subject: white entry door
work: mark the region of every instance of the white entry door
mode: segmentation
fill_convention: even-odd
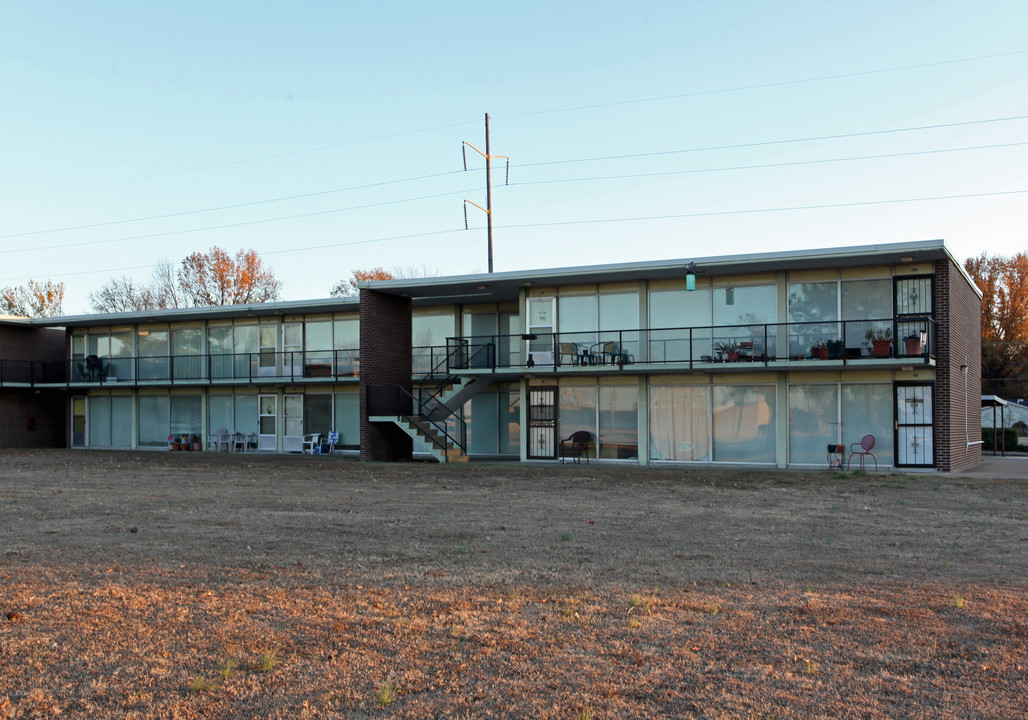
[[[277,451],[277,411],[278,399],[277,395],[259,395],[259,415],[258,450]]]
[[[527,348],[527,358],[526,363],[529,367],[549,365],[553,364],[555,313],[556,298],[552,297],[528,298],[526,332]]]
[[[303,448],[303,395],[284,395],[283,400],[284,408],[283,417],[284,427],[283,448],[284,452],[302,452]]]

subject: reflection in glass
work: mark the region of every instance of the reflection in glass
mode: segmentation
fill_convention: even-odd
[[[774,428],[775,400],[775,387],[727,386],[713,386],[713,448],[715,461],[734,462],[775,462]]]

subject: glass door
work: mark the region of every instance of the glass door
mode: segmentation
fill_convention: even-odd
[[[896,412],[895,446],[897,466],[931,467],[935,466],[933,434],[933,389],[931,385],[903,385],[895,387],[896,399]]]
[[[297,394],[293,395],[284,395],[283,400],[283,417],[284,427],[283,448],[284,452],[302,452],[303,448],[303,395]]]
[[[528,357],[526,363],[528,367],[553,364],[553,338],[555,315],[555,298],[550,297],[528,299],[526,335]]]
[[[258,450],[277,451],[277,395],[260,395],[258,406]]]
[[[259,349],[258,376],[271,377],[277,376],[277,353],[276,355],[277,328],[273,325],[262,325],[259,329]]]
[[[303,377],[303,323],[284,323],[282,327],[283,375],[291,377]]]

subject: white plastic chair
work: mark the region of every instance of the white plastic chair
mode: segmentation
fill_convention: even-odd
[[[220,452],[224,448],[227,452],[230,448],[229,435],[227,428],[221,428],[209,434],[208,439],[208,451]]]
[[[312,434],[304,435],[303,440],[303,448],[302,452],[305,454],[314,454],[314,449],[318,446],[321,435],[317,432]]]

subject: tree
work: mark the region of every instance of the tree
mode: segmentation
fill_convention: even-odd
[[[187,304],[195,306],[216,306],[267,302],[280,300],[281,282],[276,279],[270,268],[266,267],[256,251],[240,249],[232,258],[224,249],[215,246],[207,253],[196,252],[183,259],[178,275],[178,285]]]
[[[426,265],[416,266],[412,265],[403,267],[395,266],[389,271],[380,266],[369,270],[353,270],[350,278],[341,280],[332,287],[330,295],[334,297],[359,295],[359,284],[367,281],[401,279],[421,277],[433,277],[439,274],[436,270],[429,269]]]
[[[396,276],[381,267],[377,267],[370,270],[362,270],[358,269],[353,271],[349,280],[340,280],[332,289],[330,294],[334,297],[351,296],[359,294],[359,283],[374,280],[387,280],[396,279]]]
[[[1028,253],[1022,252],[1010,257],[999,256],[990,257],[985,253],[965,261],[965,268],[982,292],[982,373],[983,393],[1011,397],[1023,397],[1028,395]]]
[[[62,304],[65,291],[65,284],[48,281],[39,283],[30,279],[26,285],[5,287],[0,292],[0,314],[5,314],[26,317],[55,317],[63,314]]]
[[[94,312],[127,312],[174,308],[180,307],[179,295],[176,272],[169,260],[161,259],[154,268],[150,280],[147,284],[137,285],[129,277],[114,278],[94,293],[89,293],[88,299]]]

